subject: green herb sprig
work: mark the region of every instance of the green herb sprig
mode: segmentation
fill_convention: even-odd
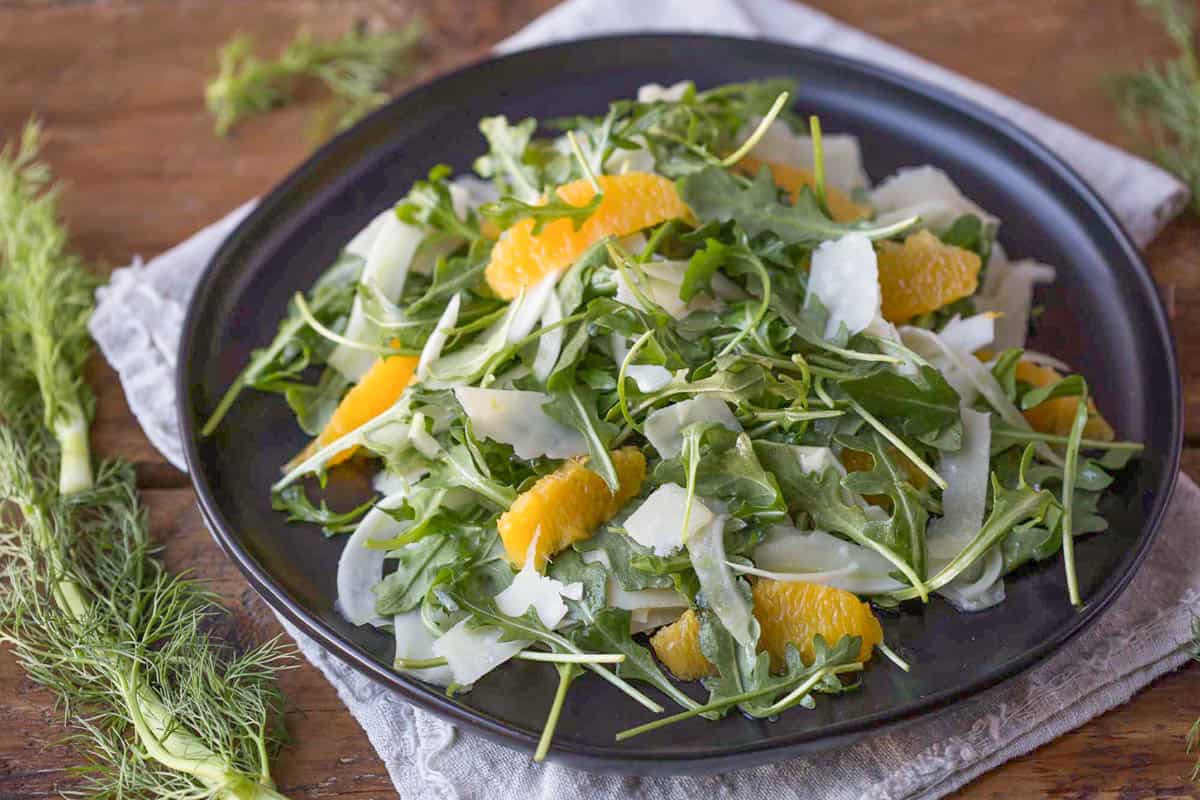
[[[207,633],[221,612],[214,597],[193,580],[169,576],[154,555],[130,465],[107,461],[93,474],[87,447],[90,395],[80,374],[91,348],[86,332],[93,280],[66,248],[67,234],[59,222],[50,171],[38,161],[39,127],[29,124],[19,145],[0,152],[0,539],[0,635],[33,680],[56,694],[67,721],[77,730],[71,741],[88,761],[81,769],[83,795],[96,798],[160,797],[235,800],[278,800],[268,765],[281,739],[279,693],[273,678],[291,659],[276,640],[241,653]]]
[[[423,29],[420,21],[414,21],[397,30],[372,31],[362,24],[333,40],[319,38],[302,30],[276,60],[262,60],[255,55],[253,39],[243,33],[236,36],[220,50],[218,74],[205,87],[205,104],[214,118],[216,134],[224,137],[241,121],[291,102],[301,78],[318,79],[336,98],[325,114],[333,130],[342,130],[387,101],[385,84],[409,68]]]
[[[1118,76],[1111,82],[1110,90],[1118,110],[1129,129],[1137,136],[1145,140],[1148,151],[1162,166],[1175,174],[1191,188],[1192,210],[1200,214],[1200,59],[1197,52],[1197,31],[1194,5],[1182,0],[1139,0],[1139,5],[1160,21],[1178,51],[1175,58],[1160,65],[1148,65],[1142,71]]]

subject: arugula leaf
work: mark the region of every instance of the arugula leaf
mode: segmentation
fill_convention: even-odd
[[[483,473],[477,465],[468,447],[464,444],[456,443],[442,450],[439,458],[432,467],[429,475],[422,483],[432,488],[462,487],[472,491],[501,510],[507,509],[516,500],[516,493],[512,487],[496,481]]]
[[[462,558],[456,537],[450,535],[426,536],[411,544],[393,551],[389,556],[396,561],[396,570],[388,574],[373,589],[376,596],[376,613],[387,618],[411,610],[420,604],[426,594],[434,584],[440,568],[454,564]]]
[[[1044,386],[1032,388],[1022,396],[1020,404],[1021,410],[1029,410],[1053,398],[1087,396],[1087,383],[1081,375],[1071,375],[1055,382]]]
[[[884,495],[891,500],[891,514],[883,541],[888,547],[906,556],[916,572],[923,579],[926,575],[926,554],[925,537],[929,513],[923,502],[923,495],[912,484],[908,472],[899,465],[896,454],[879,433],[872,431],[869,435],[854,437],[847,436],[838,438],[844,446],[870,454],[874,463],[870,470],[852,472],[842,480],[842,485],[848,490],[864,495]]]
[[[730,513],[737,517],[756,516],[764,520],[782,520],[786,512],[786,505],[777,481],[760,463],[749,435],[728,430],[719,423],[699,423],[684,429],[685,439],[694,438],[697,444],[698,460],[688,458],[689,449],[686,445],[678,457],[660,462],[654,472],[654,481],[659,484],[670,482],[689,486],[690,476],[695,475],[694,490],[696,495],[718,499],[727,504]]]
[[[811,192],[804,191],[793,205],[779,201],[779,193],[769,169],[763,167],[748,187],[722,167],[709,166],[698,172],[681,177],[676,183],[680,196],[701,222],[733,222],[751,237],[763,235],[780,239],[787,244],[815,247],[824,241],[839,238],[851,232],[861,233],[872,239],[890,238],[912,226],[914,219],[886,225],[866,223],[843,224],[834,222],[824,215]]]
[[[647,648],[633,640],[630,634],[630,611],[605,606],[597,611],[587,624],[573,633],[572,638],[580,647],[598,652],[623,654],[626,659],[616,666],[616,674],[625,679],[642,681],[656,687],[683,708],[696,708],[699,704],[685,694],[664,674]]]
[[[597,193],[584,205],[574,205],[561,198],[557,193],[551,192],[547,201],[541,202],[526,203],[512,196],[505,196],[495,201],[487,203],[480,207],[480,213],[497,224],[500,228],[505,229],[524,219],[532,219],[534,223],[531,234],[538,235],[547,223],[568,218],[573,224],[573,229],[577,231],[596,211],[603,199],[603,195]]]
[[[976,253],[985,267],[988,263],[994,239],[994,231],[991,226],[985,225],[979,217],[973,214],[965,214],[955,219],[953,225],[938,237],[946,244],[958,247]]]
[[[589,456],[586,467],[603,478],[611,491],[615,494],[620,490],[620,478],[612,462],[609,447],[616,433],[616,426],[600,419],[596,410],[594,395],[588,387],[580,387],[552,393],[550,401],[541,407],[552,418],[578,431],[587,443]]]
[[[911,563],[909,552],[898,552],[892,547],[901,545],[895,517],[884,520],[869,519],[861,506],[848,504],[842,492],[841,476],[833,466],[819,473],[805,473],[798,459],[776,458],[770,461],[774,474],[789,500],[790,508],[808,512],[816,528],[840,534],[854,542],[875,551],[892,563],[912,586],[913,596],[925,597],[929,589]],[[767,449],[759,451],[766,456]]]
[[[930,590],[941,588],[971,566],[989,550],[1013,531],[1035,526],[1044,521],[1050,509],[1057,504],[1053,495],[1049,491],[1036,489],[1029,485],[1023,474],[1016,487],[1011,489],[1003,485],[994,472],[992,478],[992,506],[988,516],[980,530],[959,554],[926,582]],[[915,588],[895,591],[892,596],[898,600],[909,599],[917,596]],[[1027,448],[1022,458],[1022,464],[1027,465],[1033,459],[1033,446]]]
[[[475,215],[468,211],[465,219],[458,216],[450,189],[449,179],[453,172],[452,167],[440,163],[429,170],[427,180],[415,182],[405,200],[396,206],[396,215],[405,223],[421,226],[427,226],[435,230],[460,236],[469,243],[483,239]]]
[[[479,129],[489,143],[490,153],[477,159],[474,164],[475,171],[483,178],[495,180],[501,189],[514,195],[517,200],[527,203],[535,203],[542,193],[541,181],[535,169],[525,162],[525,156],[538,122],[532,118],[527,118],[513,126],[504,116],[484,117],[479,124]]]
[[[725,628],[715,613],[706,609],[700,613],[700,631],[699,636],[701,653],[717,669],[717,674],[702,679],[710,694],[708,704],[719,703],[745,694],[760,689],[770,676],[770,655],[766,652],[757,652],[754,647],[743,647]],[[704,715],[711,719],[719,718],[729,711],[730,706]]]
[[[711,278],[728,258],[729,245],[713,238],[705,240],[704,247],[695,251],[690,258],[680,287],[679,298],[685,302],[689,301],[700,291],[711,291]]]
[[[629,591],[669,588],[673,585],[671,578],[665,573],[655,573],[637,568],[634,563],[638,557],[652,555],[652,551],[636,542],[631,537],[610,527],[606,527],[589,538],[575,543],[574,549],[581,552],[600,551],[606,554],[611,572],[623,588]],[[690,563],[683,554],[683,568],[690,568]]]
[[[324,534],[329,536],[353,530],[360,518],[375,505],[375,499],[371,499],[354,508],[344,512],[338,512],[331,510],[323,499],[318,507],[313,505],[301,483],[294,483],[271,495],[272,509],[287,512],[287,522],[310,523],[320,525]]]
[[[350,386],[350,381],[337,369],[326,369],[316,385],[300,384],[288,387],[285,391],[285,399],[294,414],[301,429],[310,436],[316,436],[324,429],[337,407],[343,395]]]
[[[891,420],[907,436],[943,450],[956,450],[961,446],[962,430],[959,408],[960,396],[949,384],[939,371],[928,365],[921,365],[914,377],[904,376],[893,370],[883,369],[866,376],[841,381],[839,385],[843,391],[873,415]]]

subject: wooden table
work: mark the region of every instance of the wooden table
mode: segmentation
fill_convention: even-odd
[[[238,30],[250,32],[273,53],[301,26],[335,34],[360,17],[396,22],[419,10],[429,24],[429,56],[414,82],[484,56],[491,45],[554,4],[553,0],[386,2],[382,0],[130,2],[30,2],[0,3],[0,138],[9,140],[32,110],[44,117],[51,138],[45,156],[69,185],[64,206],[79,249],[91,260],[114,267],[162,251],[247,199],[267,190],[312,151],[305,124],[318,98],[245,125],[229,141],[215,138],[200,95],[219,46]],[[889,41],[1006,92],[1110,142],[1129,145],[1099,86],[1104,75],[1169,54],[1169,44],[1130,0],[1043,0],[1005,3],[983,0],[814,0],[815,5]],[[1193,764],[1182,748],[1186,730],[1200,711],[1200,667],[1190,667],[1157,682],[1128,704],[975,782],[958,795],[964,798],[1200,796],[1185,777]],[[114,374],[97,358],[89,374],[100,398],[93,436],[95,451],[134,461],[154,530],[172,568],[189,567],[205,577],[230,605],[239,625],[261,636],[278,631],[272,615],[208,537],[187,481],[151,447],[128,410]],[[280,757],[276,770],[281,787],[291,798],[394,797],[394,790],[365,736],[317,671],[307,665],[283,676],[294,743]],[[48,697],[26,680],[9,653],[0,654],[0,798],[51,797],[72,760]],[[1200,472],[1200,295],[1200,221],[1178,220],[1148,249],[1149,262],[1173,306],[1188,409],[1186,472],[1200,477]]]

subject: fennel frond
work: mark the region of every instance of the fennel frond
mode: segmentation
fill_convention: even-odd
[[[300,78],[313,78],[324,84],[334,95],[335,102],[324,116],[334,130],[344,129],[388,100],[385,84],[409,66],[414,47],[420,39],[422,27],[417,20],[397,30],[372,31],[359,24],[338,39],[322,39],[302,30],[276,60],[261,60],[255,55],[252,38],[242,33],[236,36],[220,50],[218,73],[205,87],[206,104],[215,121],[216,134],[224,137],[239,122],[290,102]]]
[[[28,366],[40,391],[46,426],[52,430],[62,453],[59,488],[64,495],[83,490],[92,484],[88,429],[94,399],[81,378],[82,368],[91,350],[87,327],[95,281],[68,247],[66,231],[59,219],[58,193],[48,169],[39,160],[41,126],[33,120],[25,126],[19,143],[11,143],[0,151],[0,305],[4,305],[2,334],[14,341],[13,358]]]

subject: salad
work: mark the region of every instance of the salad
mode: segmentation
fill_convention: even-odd
[[[657,715],[619,739],[699,715],[716,720],[733,709],[762,719],[855,687],[876,652],[906,671],[902,641],[885,642],[880,619],[904,603],[947,602],[968,613],[1004,602],[1006,576],[1032,562],[1061,559],[1068,587],[1062,602],[1082,603],[1075,570],[1074,538],[1106,528],[1098,501],[1141,444],[1117,441],[1081,378],[1056,358],[1025,348],[1036,284],[1053,281],[1053,267],[1008,257],[995,239],[1000,220],[973,203],[935,166],[907,167],[871,186],[855,136],[826,134],[788,109],[795,88],[783,80],[698,89],[690,83],[643,87],[636,98],[612,102],[606,115],[539,122],[488,117],[478,125],[489,148],[466,177],[440,165],[354,237],[310,291],[296,295],[274,341],[254,354],[204,429],[210,434],[245,387],[281,394],[312,443],[282,468],[271,502],[290,519],[348,536],[337,569],[338,610],[350,623],[392,630],[397,670],[461,693],[512,658],[545,662],[559,685],[536,757],[545,756],[569,685],[591,672]],[[377,498],[340,511],[313,497],[348,468],[373,469]],[[701,680],[708,700],[695,700],[678,682]]]

